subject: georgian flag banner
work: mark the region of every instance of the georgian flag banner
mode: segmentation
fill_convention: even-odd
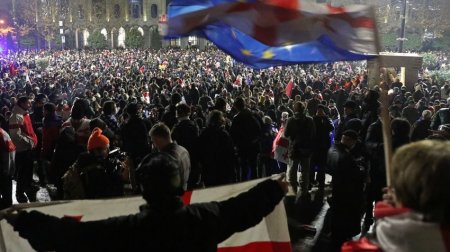
[[[280,203],[273,212],[267,216],[257,225],[245,231],[237,233],[232,236],[218,246],[218,252],[291,252],[291,247],[286,214],[283,202]],[[132,214],[140,212],[138,207],[146,203],[142,197],[127,198],[104,200],[84,200],[63,202],[38,203],[27,205],[20,205],[17,207],[26,211],[36,210],[46,214],[58,217],[62,217],[66,216],[77,217],[82,221],[93,221],[108,218]],[[182,201],[186,204],[225,200],[248,190],[266,179],[260,179],[242,183],[186,192]],[[26,240],[21,238],[5,220],[0,222],[0,252],[29,252],[34,251]],[[42,227],[44,231],[46,227]]]
[[[357,5],[345,7],[336,7],[329,5],[312,3],[300,0],[179,0],[173,0],[169,6],[166,38],[176,38],[194,35],[199,35],[208,39],[237,60],[256,68],[263,68],[279,65],[326,62],[346,60],[361,60],[371,58],[378,54],[377,47],[376,21],[373,8],[369,6]]]

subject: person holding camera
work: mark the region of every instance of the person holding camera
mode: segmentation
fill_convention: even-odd
[[[123,185],[122,178],[115,162],[109,158],[109,140],[106,136],[102,135],[102,130],[99,128],[95,128],[88,140],[87,152],[80,154],[77,160],[70,168],[63,177],[64,199],[89,199],[115,197],[123,195]]]

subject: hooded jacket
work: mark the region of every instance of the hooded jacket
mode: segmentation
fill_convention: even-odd
[[[375,213],[375,217],[378,218],[375,237],[371,239],[364,239],[354,242],[348,242],[343,245],[342,252],[379,252],[383,251],[408,252],[421,252],[425,251],[442,252],[450,252],[450,228],[441,226],[437,223],[427,222],[423,221],[423,215],[409,209],[393,208],[385,203],[381,202],[376,204]]]

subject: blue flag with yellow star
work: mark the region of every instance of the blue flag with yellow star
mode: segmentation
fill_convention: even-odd
[[[365,47],[373,41],[373,36],[369,32],[373,31],[371,20],[365,17],[354,18],[347,15],[346,10],[341,9],[337,10],[328,7],[324,10],[319,10],[325,13],[331,12],[329,17],[324,14],[306,18],[291,9],[269,7],[271,12],[275,13],[276,18],[282,19],[291,18],[286,22],[307,22],[306,24],[316,24],[319,19],[319,26],[308,26],[298,29],[299,36],[314,33],[313,39],[291,39],[297,31],[291,31],[285,36],[277,30],[276,36],[279,41],[271,40],[270,33],[275,31],[268,29],[256,30],[258,25],[251,22],[246,15],[237,16],[243,20],[230,19],[227,15],[232,12],[242,14],[241,10],[248,11],[255,6],[251,4],[256,0],[248,0],[246,4],[239,4],[244,0],[173,0],[169,7],[168,14],[168,33],[165,38],[170,39],[194,35],[203,37],[209,40],[236,60],[254,68],[265,68],[275,66],[285,65],[342,61],[354,61],[363,60],[375,57],[372,44],[367,51]],[[318,33],[312,30],[320,27],[327,31]],[[250,27],[246,33],[242,31],[237,27]],[[283,0],[283,4],[301,0]],[[339,28],[345,32],[342,37]],[[285,42],[294,40],[298,41],[294,43]],[[335,23],[339,23],[337,27],[331,26]],[[290,40],[280,40],[285,38],[291,38]],[[362,34],[369,34],[366,36],[359,36]],[[245,24],[240,26],[240,21]],[[257,9],[261,10],[261,4]],[[277,28],[269,25],[268,27]]]

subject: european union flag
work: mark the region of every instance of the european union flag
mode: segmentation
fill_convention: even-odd
[[[255,12],[252,3],[257,1],[253,0],[244,4],[231,0],[174,0],[169,7],[169,15],[168,38],[175,38],[193,35],[202,36],[214,43],[215,45],[238,61],[255,68],[264,68],[283,65],[343,61],[355,61],[373,58],[375,53],[367,54],[366,51],[373,52],[374,45],[366,45],[366,41],[373,41],[372,36],[368,39],[358,37],[363,29],[364,35],[374,30],[366,19],[354,18],[344,10],[326,9],[337,14],[331,15],[322,14],[312,15],[306,18],[300,11],[296,16],[292,9],[277,8],[274,16],[282,20],[270,20],[270,15],[264,24],[267,28],[260,31],[253,32],[259,25],[252,16]],[[317,32],[317,26],[303,27],[298,39],[302,43],[285,43],[281,46],[276,46],[265,44],[261,40],[273,43],[287,40],[284,38],[296,38],[291,34],[280,32],[297,22],[306,22],[310,23],[314,21],[314,25],[318,22],[323,31]],[[280,36],[274,40],[267,35]],[[337,25],[330,25],[329,21],[336,21]],[[261,11],[261,5],[258,5],[257,11]],[[339,29],[345,30],[342,36]],[[286,16],[290,16],[291,20],[286,20]],[[292,27],[295,33],[297,27]],[[237,13],[237,16],[229,16]],[[276,0],[265,0],[274,2]],[[307,37],[311,34],[311,39]],[[338,39],[345,36],[342,40]]]

